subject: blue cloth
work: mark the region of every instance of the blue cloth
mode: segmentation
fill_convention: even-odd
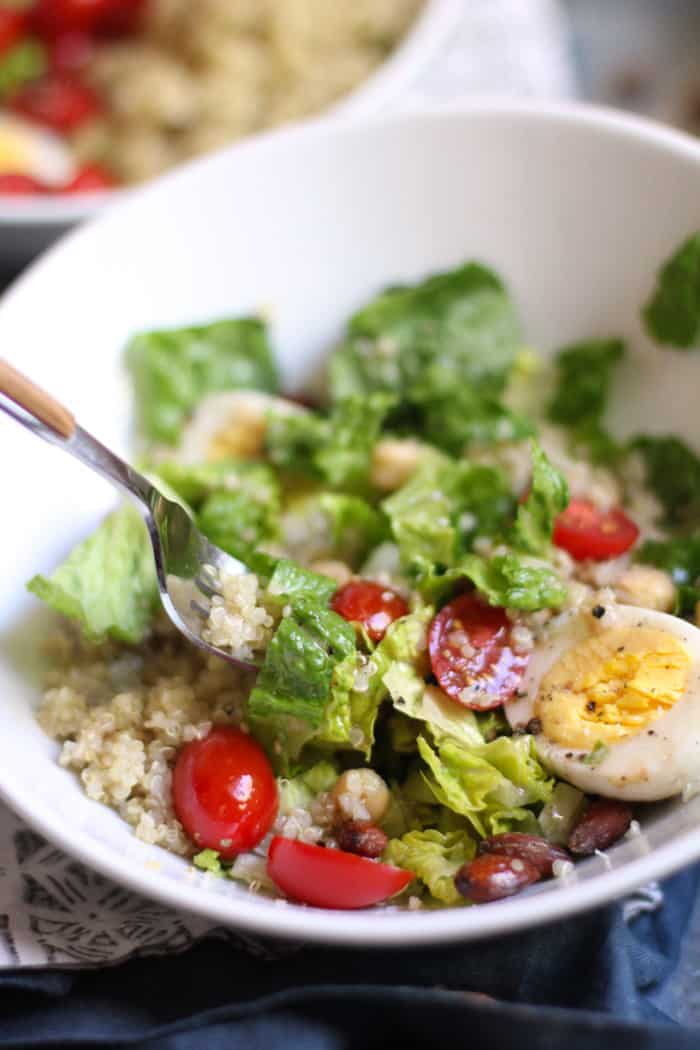
[[[369,952],[346,949],[302,948],[273,960],[258,958],[218,941],[208,941],[179,956],[138,960],[100,971],[13,971],[0,976],[0,1047],[142,1047],[151,1050],[283,1050],[372,1050],[376,1047],[524,1050],[597,1050],[614,1045],[617,1050],[683,1050],[700,1047],[700,1030],[676,1024],[674,985],[700,883],[699,865],[667,881],[663,908],[625,925],[618,905],[549,926],[486,942],[441,947]]]

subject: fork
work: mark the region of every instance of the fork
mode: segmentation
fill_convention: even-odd
[[[163,607],[173,624],[196,646],[239,666],[251,666],[205,640],[203,632],[222,576],[243,574],[250,571],[245,565],[208,541],[183,506],[163,495],[156,486],[79,426],[71,412],[50,395],[0,357],[0,409],[34,434],[71,455],[110,482],[134,501],[146,524],[154,556],[158,586]]]

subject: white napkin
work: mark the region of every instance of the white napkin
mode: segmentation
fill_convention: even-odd
[[[131,956],[182,951],[203,936],[222,935],[253,952],[276,955],[280,953],[246,936],[217,928],[201,918],[178,913],[128,892],[60,852],[19,821],[9,810],[0,805],[0,967],[65,965],[89,967],[120,962]],[[458,31],[401,101],[401,106],[452,101],[460,96],[482,94],[538,98],[568,97],[574,93],[574,80],[569,62],[565,29],[556,0],[464,0],[464,16]]]

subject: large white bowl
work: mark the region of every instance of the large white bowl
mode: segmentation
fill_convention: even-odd
[[[423,10],[402,42],[372,75],[348,95],[329,108],[325,115],[331,118],[350,118],[378,113],[411,86],[428,66],[464,14],[463,0],[426,0]],[[66,197],[24,199],[0,195],[0,275],[3,269],[15,272],[75,224],[95,215],[129,191],[118,190],[104,193],[92,193]]]
[[[387,282],[406,281],[474,257],[496,267],[513,288],[530,342],[546,351],[571,339],[621,333],[637,348],[617,398],[619,428],[679,431],[697,443],[700,356],[654,350],[645,341],[637,316],[659,262],[686,234],[700,227],[700,147],[695,141],[651,124],[602,111],[493,105],[386,119],[364,126],[310,126],[260,138],[168,176],[63,241],[29,271],[0,305],[1,351],[72,406],[83,425],[120,451],[128,451],[129,393],[120,363],[123,341],[136,329],[198,321],[265,308],[272,317],[274,342],[288,383],[294,387],[319,361],[352,311]],[[75,779],[55,764],[56,749],[32,720],[37,695],[36,604],[22,589],[33,572],[49,570],[113,502],[113,492],[81,467],[1,417],[3,500],[0,553],[3,599],[0,611],[0,795],[46,836],[96,869],[152,897],[247,930],[337,943],[392,944],[474,938],[562,917],[611,899],[700,857],[700,798],[649,812],[642,836],[578,866],[575,885],[547,882],[518,898],[486,906],[415,914],[389,909],[358,913],[335,913],[273,903],[250,895],[231,882],[193,874],[183,861],[137,841],[114,813],[84,798]]]

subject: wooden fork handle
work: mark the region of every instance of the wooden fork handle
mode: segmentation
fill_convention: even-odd
[[[71,412],[45,391],[13,367],[5,359],[0,359],[0,392],[52,430],[58,436],[68,439],[72,437],[76,429],[76,422]]]

